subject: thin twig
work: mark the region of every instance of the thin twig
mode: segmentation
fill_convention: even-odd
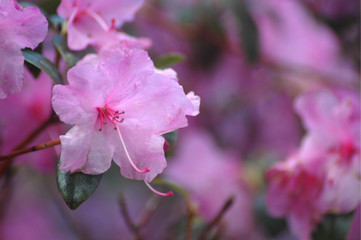
[[[5,159],[10,159],[16,156],[31,152],[42,150],[47,148],[55,146],[60,144],[60,139],[56,139],[58,140],[53,140],[45,143],[34,146],[29,148],[18,150],[6,155],[0,156],[0,161],[7,160]]]
[[[11,199],[12,195],[12,183],[11,178],[13,173],[10,171],[6,171],[5,177],[3,180],[2,186],[0,186],[1,190],[0,191],[0,222],[2,218],[4,216],[7,205],[6,203]]]
[[[234,198],[233,196],[226,201],[224,205],[220,211],[216,216],[205,228],[202,232],[200,236],[199,240],[205,240],[208,234],[209,234],[213,227],[214,227],[219,223],[226,212],[231,206],[233,204]]]
[[[121,210],[121,212],[125,220],[125,222],[130,231],[134,234],[136,240],[141,240],[142,238],[139,231],[139,227],[134,223],[130,216],[127,208],[125,199],[123,195],[121,195],[119,201],[120,206]]]
[[[187,208],[186,229],[186,235],[185,239],[187,240],[191,240],[192,238],[192,230],[193,232],[192,226],[195,215],[195,212],[188,198],[185,199]]]
[[[32,141],[44,130],[50,125],[56,122],[57,122],[57,117],[54,112],[52,112],[48,119],[44,122],[37,128],[31,133],[20,143],[13,149],[13,151],[18,150],[23,148]],[[10,167],[12,162],[12,158],[8,158],[8,159],[2,162],[2,164],[0,164],[0,178],[2,177],[7,170],[9,170]]]
[[[161,198],[157,195],[153,195],[147,202],[143,213],[137,222],[138,222],[137,226],[139,230],[146,226],[156,210],[158,208],[160,201]]]
[[[47,128],[48,126],[57,121],[57,117],[56,117],[55,113],[52,113],[48,119],[37,128],[29,135],[20,143],[19,143],[13,151],[16,150],[21,149],[23,148],[33,140],[37,136]]]
[[[61,56],[58,50],[55,48],[56,57],[55,58],[55,65],[57,68],[58,70],[60,65]]]

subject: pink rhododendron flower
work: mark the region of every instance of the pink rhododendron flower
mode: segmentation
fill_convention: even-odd
[[[48,27],[48,23],[46,19],[42,14],[38,8],[34,6],[23,8],[14,0],[4,0],[0,2],[0,58],[2,59],[0,63],[0,98],[4,98],[13,93],[20,91],[23,84],[24,70],[23,66],[24,58],[20,50],[27,47],[33,49],[46,37]]]
[[[316,175],[307,171],[300,162],[301,157],[297,154],[295,154],[285,161],[277,164],[268,171],[266,176],[268,181],[267,202],[268,210],[271,215],[278,217],[287,217],[289,225],[291,231],[298,239],[303,240],[310,239],[310,233],[321,219],[322,214],[317,207],[316,199],[319,199],[323,184],[323,176]]]
[[[142,47],[150,46],[148,41],[143,39],[138,40],[130,37],[123,33],[116,33],[113,29],[121,27],[124,22],[132,20],[136,11],[140,8],[144,0],[68,0],[63,0],[57,10],[58,14],[67,20],[68,44],[70,49],[77,50],[85,49],[89,44],[99,48],[106,41],[117,41],[118,38],[120,42],[130,42],[126,44],[136,45]]]
[[[309,131],[301,147],[302,155],[305,156],[305,162],[309,161],[312,162],[320,161],[327,172],[326,180],[320,201],[327,206],[328,211],[335,213],[342,213],[350,211],[356,208],[360,201],[360,196],[355,196],[354,192],[360,189],[360,157],[360,97],[359,93],[341,91],[334,93],[326,91],[307,94],[299,98],[296,103],[296,108],[303,119],[305,126]]]
[[[148,183],[167,166],[163,150],[164,138],[160,135],[187,126],[186,115],[192,115],[196,113],[194,105],[200,104],[189,100],[184,93],[183,89],[176,80],[174,71],[170,70],[161,71],[155,68],[151,60],[145,51],[134,49],[118,49],[111,52],[100,53],[99,59],[96,55],[90,55],[68,72],[68,86],[55,86],[53,92],[53,108],[63,122],[75,125],[65,136],[61,136],[62,152],[60,160],[62,170],[74,172],[79,171],[89,174],[99,174],[105,172],[110,166],[112,158],[119,165],[123,176],[132,179],[141,179]],[[169,72],[174,72],[170,77]]]
[[[195,129],[191,129],[187,134],[181,135],[177,147],[177,154],[174,158],[170,160],[169,166],[165,174],[168,180],[175,183],[189,192],[193,203],[197,205],[200,216],[209,221],[213,219],[221,209],[229,197],[234,196],[235,198],[234,203],[225,214],[222,220],[224,228],[222,232],[231,239],[235,237],[241,238],[246,236],[251,232],[253,224],[252,207],[252,202],[250,193],[241,177],[241,167],[236,156],[229,152],[223,152],[218,149],[210,136],[205,133]]]
[[[328,91],[320,91],[303,95],[296,100],[296,110],[300,114],[308,132],[298,152],[285,161],[277,164],[267,172],[267,179],[269,183],[267,198],[268,208],[272,215],[280,217],[287,217],[292,232],[300,239],[310,239],[310,233],[322,219],[322,215],[329,213],[346,213],[355,209],[360,203],[360,195],[354,193],[361,188],[360,157],[360,111],[359,94],[343,91],[332,92]]]

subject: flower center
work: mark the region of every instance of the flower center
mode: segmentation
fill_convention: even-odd
[[[106,123],[106,120],[108,120],[114,125],[114,129],[117,129],[117,123],[122,123],[124,120],[124,118],[120,118],[121,115],[125,113],[124,111],[115,111],[106,105],[102,108],[98,107],[96,108],[98,112],[98,118],[100,121],[100,126],[99,131],[102,131],[103,127]]]
[[[126,156],[128,161],[130,164],[134,169],[136,171],[140,173],[146,173],[150,171],[148,167],[147,167],[143,170],[139,169],[135,164],[132,159],[128,151],[121,133],[117,124],[123,123],[124,119],[124,118],[119,117],[125,113],[124,111],[116,111],[110,108],[106,105],[103,108],[99,107],[96,108],[98,112],[98,118],[100,122],[100,126],[99,131],[102,131],[103,127],[107,122],[107,120],[111,122],[114,126],[114,130],[118,131],[117,132],[122,145]],[[174,192],[170,191],[167,193],[163,193],[156,190],[151,186],[148,182],[144,181],[147,187],[152,191],[157,194],[161,196],[172,196]]]

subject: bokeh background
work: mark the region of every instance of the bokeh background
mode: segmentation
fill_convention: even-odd
[[[306,118],[295,107],[296,100],[304,95],[321,92],[340,92],[355,99],[355,106],[360,106],[360,0],[252,0],[224,1],[218,0],[146,0],[133,21],[123,26],[122,31],[137,37],[148,37],[153,45],[147,50],[154,61],[170,53],[183,56],[185,60],[173,65],[186,92],[193,91],[201,97],[200,115],[189,120],[189,127],[178,131],[175,143],[167,153],[168,166],[160,177],[165,181],[181,187],[172,198],[164,198],[154,195],[143,183],[124,179],[115,165],[106,173],[93,196],[75,211],[68,209],[57,190],[55,178],[56,152],[52,149],[19,157],[12,173],[17,175],[1,182],[0,225],[0,239],[188,239],[191,229],[193,239],[199,239],[212,221],[216,220],[216,224],[208,233],[208,239],[300,239],[290,229],[289,215],[280,216],[270,213],[267,203],[267,189],[270,180],[265,178],[267,170],[298,152],[309,130],[305,124]],[[0,102],[1,109],[12,109],[1,113],[0,122],[2,126],[13,126],[12,130],[2,132],[2,141],[15,143],[46,119],[50,108],[51,81],[42,72],[35,82],[31,73],[26,73],[26,93]],[[354,208],[343,212],[325,212],[312,229],[312,239],[359,239],[360,231]],[[32,1],[51,14],[55,14],[59,0]],[[54,125],[46,131],[50,137],[65,131],[63,126]],[[50,37],[43,45],[43,52],[48,51],[49,58],[54,58]],[[360,186],[358,181],[351,196],[359,202]],[[16,144],[11,145],[2,143],[1,153],[9,152]],[[356,109],[358,131],[355,146],[359,149],[359,110]],[[167,191],[174,186],[160,183],[157,188]],[[360,168],[359,153],[352,171]],[[42,143],[41,135],[33,143]],[[302,180],[293,187],[302,188]],[[355,226],[349,230],[353,220]],[[220,219],[215,219],[220,213]]]

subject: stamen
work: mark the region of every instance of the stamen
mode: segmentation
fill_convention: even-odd
[[[108,26],[105,22],[103,18],[97,13],[96,13],[93,11],[88,9],[87,11],[86,9],[86,13],[87,13],[97,22],[98,22],[99,25],[106,31],[110,31],[111,29],[111,27],[108,27]]]
[[[145,183],[150,190],[157,194],[161,196],[167,197],[169,196],[173,196],[173,192],[172,191],[166,192],[168,193],[163,193],[156,190],[146,181],[144,180]]]
[[[142,173],[146,173],[150,171],[148,167],[147,167],[143,170],[141,170],[135,165],[130,156],[128,152],[123,139],[118,127],[116,127],[116,129],[120,138],[122,144],[128,160],[131,165],[137,172]]]

